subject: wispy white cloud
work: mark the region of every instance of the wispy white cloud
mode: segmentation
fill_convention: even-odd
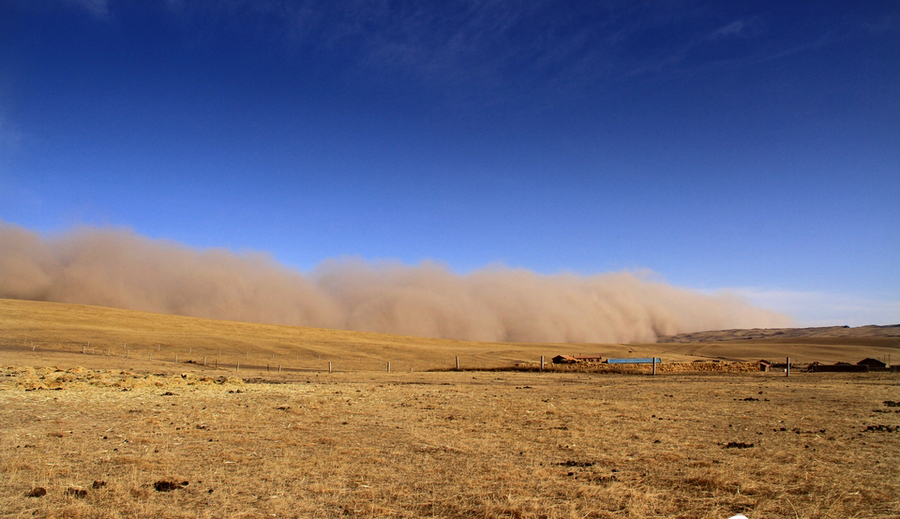
[[[760,17],[753,17],[736,20],[717,29],[711,33],[707,39],[712,40],[735,37],[746,38],[759,35],[763,30],[763,23]]]
[[[738,20],[729,24],[718,29],[712,33],[711,38],[719,38],[731,36],[736,36],[741,35],[744,30],[745,24],[744,20]]]
[[[743,64],[750,65],[823,45],[830,37],[814,41],[782,40],[773,42],[763,15],[749,14],[724,20],[716,18],[722,10],[647,1],[566,4],[545,0],[520,3],[489,0],[452,0],[445,2],[403,2],[395,0],[350,0],[338,2],[323,0],[151,0],[194,30],[199,26],[221,26],[240,31],[260,31],[267,40],[282,41],[292,49],[313,50],[342,60],[350,74],[369,81],[407,81],[446,92],[448,96],[478,99],[477,103],[510,102],[528,106],[586,95],[610,82],[673,70],[692,70]],[[62,0],[100,17],[115,14],[116,4],[105,0]],[[766,36],[767,45],[756,44],[759,36]]]
[[[81,8],[87,11],[91,14],[98,17],[106,17],[109,13],[109,7],[108,0],[64,0],[69,4],[71,4]]]
[[[860,23],[861,27],[864,31],[875,34],[878,34],[889,31],[895,31],[900,30],[900,12],[893,12],[871,20],[865,20]]]
[[[733,294],[757,306],[792,315],[796,320],[797,326],[825,326],[842,325],[859,326],[873,324],[900,324],[900,300],[881,299],[854,294],[824,291],[807,291],[785,290],[755,287],[724,288],[718,292]]]

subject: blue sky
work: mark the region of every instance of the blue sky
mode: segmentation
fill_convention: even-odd
[[[326,259],[347,256],[414,264],[433,259],[462,274],[494,263],[546,273],[592,273],[645,268],[670,283],[703,291],[731,290],[765,307],[794,314],[801,325],[900,323],[900,2],[866,2],[554,2],[451,1],[447,2],[232,0],[0,0],[0,220],[40,232],[60,232],[78,225],[128,227],[145,236],[196,246],[267,252],[284,264],[307,272]]]

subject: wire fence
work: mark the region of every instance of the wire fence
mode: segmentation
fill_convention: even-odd
[[[0,349],[9,351],[38,352],[106,357],[146,361],[161,365],[187,365],[196,368],[213,370],[267,372],[348,372],[371,371],[403,372],[490,369],[517,366],[540,365],[540,360],[503,357],[489,354],[464,353],[440,357],[433,353],[426,358],[415,358],[407,354],[398,358],[391,358],[368,355],[343,355],[299,353],[273,352],[248,348],[238,351],[231,347],[226,348],[185,346],[157,343],[131,343],[125,342],[112,344],[107,341],[68,342],[63,340],[53,341],[25,339],[0,339]]]

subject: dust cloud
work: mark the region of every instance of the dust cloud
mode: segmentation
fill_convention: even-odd
[[[787,316],[750,306],[747,302],[725,295],[711,296],[657,282],[627,271],[586,276],[570,274],[542,275],[524,269],[489,267],[461,276],[436,263],[425,262],[417,266],[349,260],[329,260],[307,274],[283,266],[263,253],[236,254],[225,250],[198,250],[172,242],[150,239],[122,229],[78,228],[62,234],[43,236],[17,226],[0,223],[0,298],[77,303],[207,318],[390,333],[450,339],[510,342],[652,342],[660,335],[716,329],[789,326]]]

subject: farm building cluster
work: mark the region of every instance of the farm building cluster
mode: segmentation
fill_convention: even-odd
[[[843,362],[838,362],[834,364],[824,364],[817,362],[806,364],[791,363],[790,369],[804,369],[808,372],[858,372],[881,371],[898,371],[896,366],[892,367],[885,362],[872,358],[866,358],[854,364]],[[574,364],[587,363],[610,364],[661,364],[661,359],[653,357],[645,358],[605,358],[599,354],[575,354],[573,355],[558,355],[552,358],[553,364]],[[786,362],[777,363],[766,360],[760,360],[757,364],[760,371],[769,372],[774,369],[783,370],[789,367]],[[693,362],[721,362],[717,359],[702,359]]]

